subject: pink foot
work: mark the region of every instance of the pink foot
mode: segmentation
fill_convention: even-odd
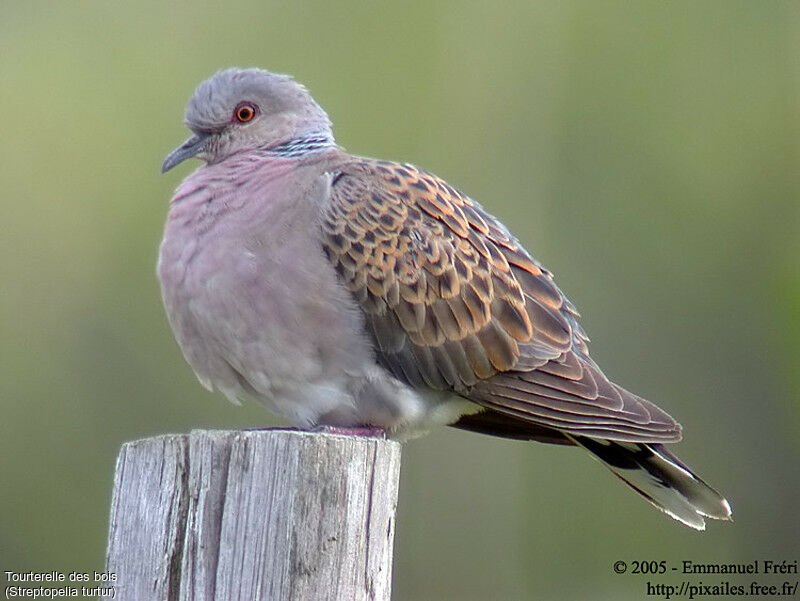
[[[246,431],[302,431],[299,429],[294,427],[282,426],[271,426],[273,427],[251,428],[246,429]]]
[[[347,427],[324,425],[320,425],[312,429],[313,432],[350,436],[386,439],[386,432],[382,427],[368,426]]]

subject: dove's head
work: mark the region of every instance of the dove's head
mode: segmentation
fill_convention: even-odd
[[[269,147],[304,136],[321,135],[332,137],[330,122],[325,112],[313,99],[304,87],[288,76],[257,69],[232,69],[220,71],[199,85],[188,103],[184,121],[194,135],[167,156],[162,166],[163,173],[191,157],[197,157],[208,163],[216,163],[238,152],[261,147]]]

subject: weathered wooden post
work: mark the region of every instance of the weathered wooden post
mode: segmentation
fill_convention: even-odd
[[[166,435],[124,444],[117,462],[109,532],[106,571],[116,575],[114,599],[138,601],[319,600],[390,600],[392,553],[401,451],[399,443],[373,438],[281,430],[254,431],[194,431],[187,435]]]

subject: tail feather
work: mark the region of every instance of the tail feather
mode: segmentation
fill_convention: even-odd
[[[575,443],[586,449],[622,480],[657,508],[686,525],[699,530],[705,530],[705,518],[732,520],[730,504],[715,490],[709,486],[661,444],[630,443],[575,436],[571,436]]]

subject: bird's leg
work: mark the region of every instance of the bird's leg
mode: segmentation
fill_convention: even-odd
[[[386,432],[383,428],[375,426],[360,426],[350,427],[323,425],[319,425],[311,429],[312,432],[349,436],[364,437],[386,439]]]
[[[292,427],[277,426],[247,429],[247,431],[285,431],[308,432],[349,436],[364,437],[386,439],[387,437],[385,429],[375,426],[355,426],[351,427],[324,425],[320,425],[307,429]]]

